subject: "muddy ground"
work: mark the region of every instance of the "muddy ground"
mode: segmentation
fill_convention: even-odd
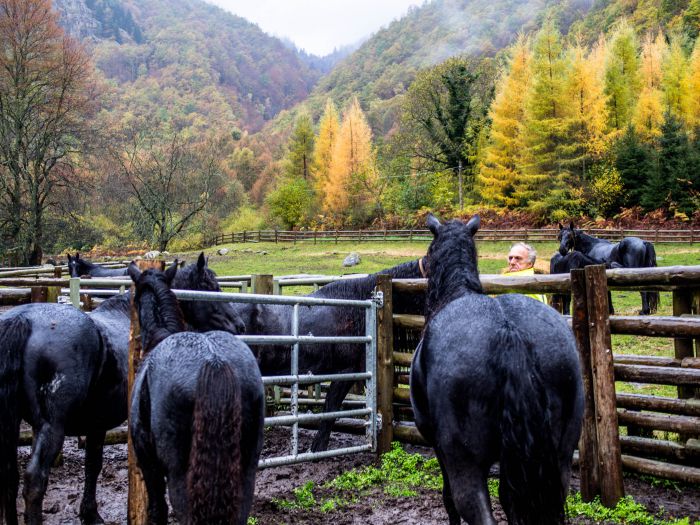
[[[370,464],[375,460],[372,454],[360,454],[298,465],[265,469],[258,473],[255,499],[251,516],[256,517],[258,525],[297,524],[309,525],[331,523],[335,525],[428,525],[445,524],[447,520],[439,492],[420,489],[418,496],[398,498],[386,495],[381,488],[377,488],[342,510],[324,513],[319,510],[294,510],[280,509],[274,499],[294,500],[293,490],[312,480],[317,486],[350,469]],[[77,449],[77,438],[68,438],[64,447],[64,464],[53,469],[44,503],[45,524],[78,524],[77,514],[82,492],[84,451]],[[691,521],[700,520],[700,486],[666,487],[653,487],[649,482],[636,477],[625,477],[626,492],[654,513],[662,511],[664,516],[690,517]],[[105,447],[104,469],[98,486],[98,509],[107,524],[126,524],[127,478],[127,456],[125,444]],[[267,429],[263,454],[267,457],[287,454],[289,432],[283,429]],[[358,439],[334,433],[331,447],[347,446]],[[311,434],[302,431],[300,450],[308,448]],[[496,502],[494,506],[495,517],[502,523],[506,523],[503,512]],[[21,447],[20,458],[22,469],[27,460],[30,448]],[[431,450],[419,447],[410,447],[410,451],[431,455]],[[571,522],[580,525],[597,523],[591,520],[577,518]],[[579,486],[576,471],[572,483],[573,490]],[[18,499],[18,509],[23,509],[21,495]]]

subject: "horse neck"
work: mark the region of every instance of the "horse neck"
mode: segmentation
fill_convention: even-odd
[[[415,260],[399,264],[399,265],[377,272],[372,275],[387,274],[392,276],[392,278],[417,278],[422,277],[419,264],[419,260]]]
[[[603,239],[596,238],[581,231],[579,231],[578,236],[576,249],[581,252],[586,253],[590,251],[595,245],[600,244],[612,244],[608,241]]]
[[[185,327],[183,319],[175,298],[159,294],[150,290],[141,293],[137,303],[138,307],[143,352],[148,352],[172,334],[184,331]]]
[[[460,296],[470,293],[483,293],[477,269],[466,253],[460,253],[461,257],[456,257],[448,264],[444,265],[437,263],[431,270],[431,274],[428,280],[428,293],[426,303],[427,313],[431,316],[438,312],[441,308]]]

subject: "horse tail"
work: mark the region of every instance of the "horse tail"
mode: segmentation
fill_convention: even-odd
[[[510,523],[521,525],[550,525],[564,523],[565,490],[562,485],[557,450],[553,439],[547,395],[538,362],[531,344],[523,340],[520,334],[509,322],[497,332],[497,344],[493,356],[498,376],[504,386],[501,401],[500,420],[501,440],[499,496]]]
[[[655,249],[652,243],[644,240],[645,252],[644,267],[656,267],[657,265]],[[656,313],[658,308],[659,300],[659,291],[653,291],[651,292],[647,292],[647,298],[650,310],[650,313]]]
[[[16,500],[19,481],[17,463],[17,450],[20,420],[19,401],[23,355],[25,344],[31,332],[31,326],[29,320],[20,316],[0,321],[0,430],[0,488],[0,524],[6,519],[11,523],[11,517],[16,516]]]
[[[237,523],[242,501],[241,459],[240,448],[242,419],[241,412],[241,389],[234,370],[229,364],[221,361],[206,361],[200,370],[197,383],[193,415],[193,431],[187,476],[188,498],[191,524],[224,524]]]

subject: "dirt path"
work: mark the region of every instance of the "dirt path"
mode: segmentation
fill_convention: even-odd
[[[296,524],[303,525],[332,523],[336,525],[397,525],[404,524],[427,525],[445,524],[447,518],[438,491],[419,490],[417,496],[397,498],[386,495],[381,488],[372,489],[360,499],[339,511],[324,513],[319,510],[294,510],[280,509],[273,501],[277,499],[294,500],[293,491],[312,480],[318,486],[350,469],[371,464],[375,457],[370,454],[360,454],[299,465],[266,469],[258,473],[253,513],[258,525]],[[84,453],[76,448],[76,438],[68,438],[64,450],[64,464],[52,471],[44,507],[45,524],[78,524],[77,514],[82,492]],[[104,468],[98,490],[98,507],[107,524],[126,524],[127,476],[125,445],[106,446]],[[658,512],[662,507],[666,516],[689,516],[692,522],[700,519],[700,487],[686,487],[679,491],[672,488],[654,487],[638,478],[628,476],[625,480],[626,491],[652,512]],[[285,454],[288,446],[285,430],[272,429],[266,432],[264,456]],[[357,439],[334,433],[332,447],[344,446]],[[20,449],[20,460],[23,468],[30,452],[27,446]],[[499,522],[505,523],[505,518],[497,503],[493,509]],[[299,449],[304,450],[310,443],[309,434],[302,436]],[[591,520],[577,518],[571,523],[585,525],[596,523]],[[410,447],[411,451],[430,455],[432,451],[419,447]],[[577,488],[578,480],[575,473],[572,483],[573,488]],[[17,508],[24,508],[20,497]]]

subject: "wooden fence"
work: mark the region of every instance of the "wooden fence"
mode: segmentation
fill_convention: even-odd
[[[622,467],[633,471],[686,482],[700,483],[700,319],[700,266],[609,270],[597,266],[575,271],[570,275],[536,275],[532,277],[482,276],[482,284],[486,293],[552,293],[571,291],[573,296],[572,325],[580,352],[586,397],[586,411],[579,450],[582,494],[587,501],[599,494],[604,504],[613,505],[623,496]],[[418,292],[427,289],[426,280],[390,280],[381,276],[377,286],[384,294],[386,311],[379,316],[378,409],[382,416],[380,447],[387,451],[392,439],[417,444],[426,444],[414,425],[408,385],[413,348],[397,348],[392,339],[398,328],[410,331],[421,331],[426,320],[421,316],[391,314],[393,292]],[[614,290],[649,290],[670,291],[673,295],[673,316],[609,316],[608,311],[607,287]],[[612,354],[611,333],[674,338],[675,357],[666,358]],[[678,398],[636,394],[616,393],[615,381],[677,386]],[[620,435],[619,426],[626,427],[626,435]]]
[[[432,240],[432,234],[426,229],[403,229],[399,230],[377,229],[366,230],[336,230],[302,231],[262,230],[222,233],[209,238],[205,242],[205,246],[214,246],[228,243],[265,242],[311,242],[316,243],[320,242],[361,241],[382,240],[380,241]],[[652,230],[614,229],[584,229],[585,232],[594,236],[612,241],[616,241],[632,236],[656,243],[692,243],[700,241],[700,230],[686,229],[681,230],[659,229]],[[480,229],[476,236],[477,240],[504,241],[512,242],[519,241],[533,242],[538,241],[556,242],[559,229]]]

